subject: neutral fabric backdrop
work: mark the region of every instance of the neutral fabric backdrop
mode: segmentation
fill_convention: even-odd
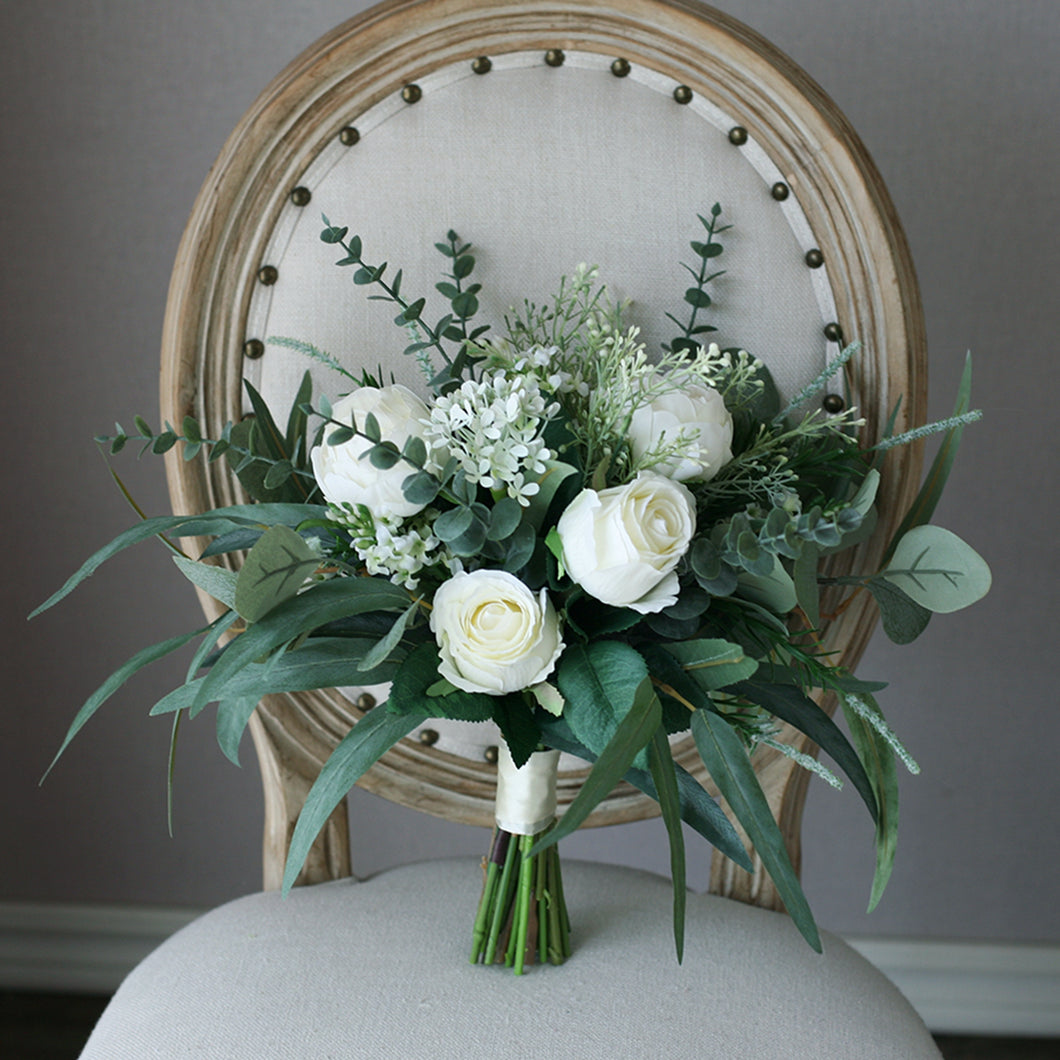
[[[3,709],[0,713],[0,848],[6,853],[0,900],[211,905],[258,887],[261,813],[258,776],[248,741],[241,771],[222,759],[206,717],[182,732],[172,839],[166,835],[164,778],[169,726],[146,717],[146,707],[181,675],[181,664],[162,664],[129,685],[89,727],[41,789],[36,784],[81,700],[110,670],[144,643],[186,628],[199,617],[195,600],[157,548],[144,547],[98,575],[62,607],[27,626],[24,616],[92,551],[131,519],[90,439],[138,411],[157,420],[158,343],[168,277],[180,233],[199,186],[227,134],[267,81],[295,54],[362,5],[336,2],[105,0],[0,0],[0,107],[5,186],[0,218],[0,332],[7,383],[0,395],[7,458],[3,461]],[[933,415],[947,413],[966,349],[976,356],[976,400],[987,416],[969,432],[937,520],[960,533],[992,562],[996,584],[986,604],[933,623],[917,645],[897,650],[878,634],[860,670],[891,681],[884,706],[924,771],[902,784],[902,834],[895,877],[880,909],[863,915],[871,878],[871,832],[855,794],[812,785],[805,830],[805,886],[820,922],[832,931],[895,936],[1060,941],[1055,751],[1060,733],[1051,682],[1057,555],[1050,524],[1057,513],[1054,453],[1059,200],[1055,107],[1060,96],[1060,11],[1052,0],[896,0],[884,6],[866,0],[728,0],[718,6],[766,35],[812,74],[853,121],[881,170],[906,227],[920,275],[930,337]],[[356,866],[363,873],[435,854],[479,851],[485,833],[439,823],[358,792],[352,800]],[[659,821],[581,834],[564,847],[571,855],[666,870],[666,840]],[[161,466],[129,457],[118,469],[147,511],[167,510]],[[691,882],[707,886],[707,852],[695,846]]]

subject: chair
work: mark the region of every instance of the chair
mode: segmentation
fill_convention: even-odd
[[[318,239],[321,212],[363,237],[366,259],[401,264],[407,289],[430,293],[441,269],[433,245],[452,227],[478,247],[484,314],[496,317],[527,292],[550,293],[560,272],[590,258],[616,295],[637,297],[649,349],[667,338],[660,316],[682,290],[679,262],[702,214],[717,200],[736,227],[726,236],[727,276],[718,281],[717,340],[762,355],[786,395],[815,377],[848,336],[862,340],[865,353],[837,387],[877,432],[902,394],[899,426],[923,417],[926,389],[923,321],[908,249],[880,177],[845,119],[805,73],[747,27],[689,0],[392,0],[349,20],[312,46],[267,87],[227,142],[195,205],[175,265],[163,338],[162,415],[174,424],[193,413],[212,435],[244,415],[243,378],[282,409],[308,365],[318,392],[336,387],[327,370],[268,340],[285,335],[314,344],[354,367],[383,366],[399,380],[416,386],[416,365],[388,354],[401,348],[389,312],[364,299]],[[761,865],[753,875],[715,858],[709,895],[691,897],[685,964],[673,960],[666,881],[634,870],[565,862],[569,905],[578,935],[571,962],[518,980],[467,964],[462,927],[474,915],[474,864],[443,862],[406,866],[354,885],[345,806],[336,810],[303,868],[299,888],[282,902],[277,892],[290,835],[306,793],[331,748],[383,695],[377,688],[269,696],[251,721],[265,789],[264,892],[222,906],[178,933],[127,978],[82,1053],[87,1058],[326,1056],[526,1056],[937,1057],[920,1019],[886,980],[839,940],[826,935],[823,959],[799,939]],[[361,782],[379,795],[463,823],[492,825],[496,733],[434,720],[397,745]],[[175,509],[193,512],[243,499],[224,463],[184,463],[170,453],[167,469]],[[807,773],[764,747],[757,767],[796,864]],[[824,642],[852,667],[870,636],[873,617],[865,602],[829,623]],[[917,455],[892,451],[881,489],[882,524],[916,493]],[[636,820],[656,813],[656,803],[622,785],[594,812],[590,826]],[[560,772],[560,806],[570,803],[586,770],[565,758]],[[891,522],[859,548],[859,567],[879,558]],[[691,740],[674,745],[679,762],[702,776]]]

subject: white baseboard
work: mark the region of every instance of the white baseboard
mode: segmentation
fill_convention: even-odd
[[[944,1033],[1001,1035],[1021,1037],[1060,1037],[1060,945],[1043,945],[848,938],[849,943],[890,978],[909,999],[932,1031]],[[169,935],[194,918],[196,911],[141,907],[21,903],[0,903],[0,988],[27,991],[110,994],[129,970]]]

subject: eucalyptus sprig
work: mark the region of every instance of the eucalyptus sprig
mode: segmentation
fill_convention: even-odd
[[[716,202],[711,209],[709,220],[698,214],[700,221],[706,231],[706,241],[691,241],[690,246],[699,261],[697,268],[682,262],[682,267],[690,274],[694,282],[694,286],[687,288],[684,294],[684,300],[691,308],[687,322],[683,322],[668,311],[665,315],[681,330],[681,334],[662,348],[667,351],[683,351],[691,353],[703,344],[699,337],[715,332],[717,327],[698,323],[699,313],[712,305],[712,300],[706,289],[707,285],[724,274],[725,270],[709,271],[709,263],[722,255],[724,248],[716,237],[732,227],[717,223],[723,209]]]

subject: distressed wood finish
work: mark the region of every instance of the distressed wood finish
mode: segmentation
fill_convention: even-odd
[[[925,339],[918,291],[907,245],[884,185],[856,135],[823,91],[791,61],[752,31],[717,11],[683,0],[393,0],[344,23],[307,50],[267,87],[225,144],[194,206],[173,271],[163,336],[161,398],[163,417],[176,424],[190,412],[216,437],[226,421],[239,417],[244,323],[256,271],[285,198],[318,150],[371,105],[436,68],[482,55],[558,47],[624,57],[671,77],[715,102],[742,125],[775,162],[798,197],[828,263],[844,334],[861,337],[869,352],[849,382],[872,432],[878,431],[900,393],[904,400],[898,428],[923,416],[925,405]],[[253,730],[266,788],[265,885],[275,887],[303,796],[328,752],[361,712],[336,692],[272,697],[261,704]],[[395,801],[467,823],[491,824],[495,769],[403,741],[361,783]],[[193,512],[243,499],[223,464],[184,463],[171,451],[167,466],[174,510]],[[796,861],[806,773],[765,748],[755,759]],[[852,667],[867,643],[874,620],[868,598],[858,601],[825,629],[822,641]],[[882,512],[899,513],[916,491],[920,453],[906,448],[890,454],[880,495]],[[345,814],[341,809],[315,850],[302,879],[312,881],[350,873]],[[767,907],[779,904],[768,877],[715,864],[711,889]],[[656,803],[624,786],[603,803],[589,823],[596,825],[639,819],[657,812]],[[886,513],[875,538],[859,548],[856,563],[871,568],[896,520]],[[560,803],[570,803],[583,773],[561,775]],[[683,765],[703,775],[690,739],[677,752]]]

